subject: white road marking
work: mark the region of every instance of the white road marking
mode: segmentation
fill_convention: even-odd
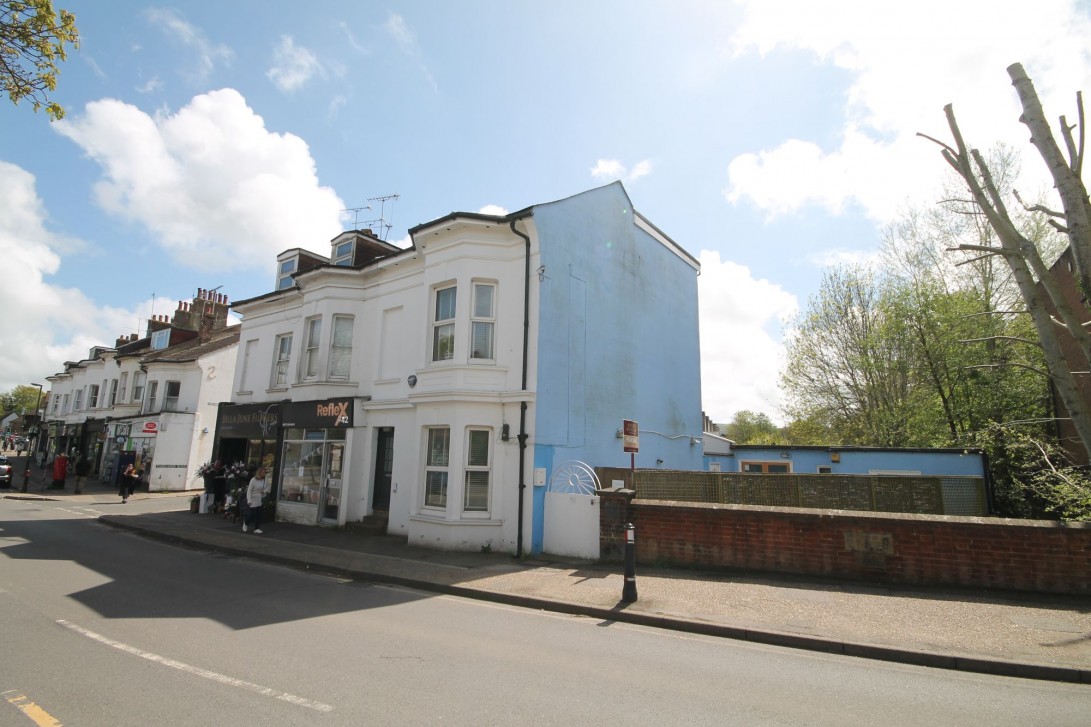
[[[88,630],[62,619],[56,622],[68,629],[93,640],[126,653],[194,675],[229,686],[236,687],[321,712],[332,712],[334,707],[324,703],[287,693],[197,667],[133,647]]]

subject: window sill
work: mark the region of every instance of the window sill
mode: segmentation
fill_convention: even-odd
[[[429,514],[421,512],[415,515],[410,515],[408,519],[412,522],[417,522],[457,527],[462,526],[478,526],[501,527],[504,521],[501,519],[494,520],[486,519],[458,519],[450,520],[443,517]]]

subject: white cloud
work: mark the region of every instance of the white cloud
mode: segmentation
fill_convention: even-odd
[[[340,231],[339,211],[346,207],[331,188],[320,186],[307,144],[295,135],[271,133],[236,90],[224,89],[197,96],[175,114],[164,112],[151,116],[132,105],[109,99],[88,103],[83,115],[55,123],[54,128],[80,145],[103,169],[103,178],[94,186],[98,202],[107,211],[144,225],[181,266],[199,270],[215,270],[222,267],[267,271],[277,253],[295,246],[328,253],[327,242]]]
[[[700,253],[701,272],[698,279],[701,338],[702,408],[716,422],[729,421],[735,412],[745,409],[766,413],[775,420],[780,420],[781,393],[779,389],[779,375],[783,361],[783,348],[778,335],[782,323],[798,311],[797,298],[770,281],[753,279],[749,269],[729,261],[722,261],[719,252],[704,250]]]
[[[590,170],[592,177],[599,180],[607,181],[620,180],[630,183],[650,174],[652,170],[652,164],[650,160],[643,160],[637,163],[630,172],[618,159],[604,159],[600,158]]]
[[[112,345],[119,335],[142,330],[141,315],[145,319],[151,312],[150,300],[131,310],[98,306],[78,289],[62,287],[49,282],[63,264],[59,251],[79,251],[87,248],[83,243],[60,236],[48,230],[46,210],[36,191],[34,175],[15,165],[0,160],[0,256],[4,261],[4,281],[0,288],[0,307],[5,325],[0,326],[0,349],[10,355],[0,356],[0,392],[34,382],[49,386],[44,377],[58,372],[63,361],[84,359],[94,345]],[[177,301],[157,300],[156,313],[172,313]]]
[[[143,94],[155,92],[163,88],[163,84],[158,76],[154,76],[142,85],[135,88],[135,90],[139,93]]]
[[[745,153],[731,162],[726,197],[734,203],[747,200],[772,215],[789,213],[804,205],[818,205],[837,214],[849,203],[859,204],[872,219],[887,220],[905,200],[930,201],[947,168],[934,144],[916,136],[920,131],[946,140],[950,137],[942,107],[952,102],[967,142],[985,149],[1003,140],[1028,153],[1027,131],[1018,121],[1020,110],[1005,69],[1013,62],[1022,62],[1038,88],[1051,118],[1074,111],[1074,93],[1091,85],[1091,58],[1085,40],[1091,33],[1091,18],[1072,0],[1044,0],[1029,14],[1024,4],[1010,0],[991,4],[985,13],[977,3],[930,0],[908,4],[885,5],[880,13],[866,0],[841,0],[833,5],[802,0],[741,0],[745,16],[731,37],[730,58],[752,51],[765,54],[780,50],[811,52],[816,64],[849,72],[850,84],[844,96],[841,140],[836,148],[820,148],[812,139],[786,139],[774,148]],[[1023,165],[1026,171],[1040,174],[1042,165]]]
[[[482,207],[477,211],[481,214],[499,216],[504,216],[508,214],[508,210],[502,206],[491,204]]]
[[[203,82],[215,69],[219,63],[229,63],[233,56],[233,52],[228,46],[211,42],[201,29],[189,23],[175,10],[164,8],[151,8],[145,11],[145,16],[152,24],[157,26],[180,43],[194,51],[196,55],[196,66],[186,72],[195,83]]]
[[[289,93],[295,91],[316,75],[324,76],[325,72],[322,65],[316,56],[307,49],[301,46],[296,46],[291,36],[283,35],[274,53],[274,65],[267,71],[266,75],[282,92]]]

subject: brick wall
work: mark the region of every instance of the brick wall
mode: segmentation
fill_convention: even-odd
[[[737,568],[910,585],[945,585],[1091,595],[1091,523],[1068,523],[987,518],[876,513],[656,501],[630,499],[632,493],[614,493],[611,507],[602,507],[602,559],[617,560],[619,551],[618,536],[627,520],[636,525],[637,560],[639,564]]]

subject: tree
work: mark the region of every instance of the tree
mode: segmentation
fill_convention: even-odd
[[[39,401],[40,393],[38,387],[23,385],[18,385],[11,391],[0,393],[0,411],[4,417],[11,413],[21,414],[35,414]]]
[[[63,118],[65,111],[63,107],[50,99],[49,94],[56,89],[58,70],[57,63],[66,59],[66,44],[78,49],[78,34],[73,13],[65,10],[55,11],[51,0],[0,0],[0,80],[11,101],[16,105],[25,98],[29,98],[35,113],[44,106],[52,120]]]
[[[1066,299],[1034,243],[1020,229],[1010,212],[991,168],[978,150],[966,146],[951,105],[944,108],[954,146],[921,134],[942,147],[942,156],[963,180],[974,202],[996,235],[996,244],[959,244],[956,249],[984,256],[1000,256],[1008,265],[1034,326],[1052,385],[1066,408],[1086,452],[1091,453],[1091,409],[1078,390],[1073,370],[1064,355],[1058,334],[1062,330],[1072,337],[1082,356],[1079,369],[1087,372],[1091,367],[1091,335]],[[1024,110],[1020,120],[1030,128],[1033,143],[1048,166],[1061,200],[1063,212],[1041,205],[1026,208],[1045,215],[1053,226],[1067,235],[1076,265],[1076,277],[1086,296],[1091,289],[1091,203],[1081,177],[1084,151],[1084,120],[1082,95],[1077,94],[1078,123],[1070,126],[1063,115],[1060,119],[1061,134],[1069,156],[1066,160],[1054,138],[1032,84],[1020,64],[1014,64],[1007,69]],[[1047,296],[1057,314],[1053,316],[1047,304]]]
[[[747,410],[743,410],[736,413],[730,422],[722,427],[725,436],[738,444],[777,444],[781,439],[778,428],[768,415]]]

